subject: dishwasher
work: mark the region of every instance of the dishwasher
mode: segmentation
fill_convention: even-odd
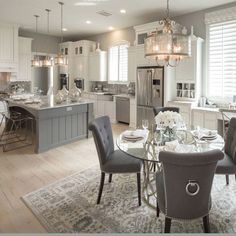
[[[129,124],[130,122],[130,99],[125,97],[116,97],[116,120],[119,122],[121,122]]]

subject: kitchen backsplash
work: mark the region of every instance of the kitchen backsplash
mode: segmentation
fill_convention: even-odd
[[[31,91],[31,82],[29,81],[16,81],[14,82],[10,82],[9,89],[10,87],[10,91],[11,93],[14,89],[14,88],[18,89],[16,88],[20,88],[24,89],[25,92],[30,93]]]
[[[94,92],[96,91],[100,92],[98,91],[110,92],[116,94],[125,94],[131,91],[133,93],[135,93],[135,84],[134,82],[130,82],[128,85],[124,84],[110,84],[107,82],[90,82],[90,91]]]

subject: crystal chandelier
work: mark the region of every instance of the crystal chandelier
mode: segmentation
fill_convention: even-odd
[[[58,57],[55,57],[54,61],[55,65],[63,66],[68,65],[68,61],[66,56],[64,56],[60,51],[57,56]],[[59,3],[61,6],[61,44],[63,41],[63,7],[64,3],[63,2],[59,2]]]
[[[53,66],[53,58],[50,56],[48,54],[42,62],[42,66],[45,67],[49,67]],[[47,33],[49,36],[49,15],[51,10],[47,9],[44,10],[47,12]]]
[[[171,20],[169,16],[169,0],[167,0],[167,17],[160,21],[159,24],[164,27],[160,33],[158,30],[150,35],[145,39],[145,57],[152,60],[156,61],[158,65],[163,66],[170,66],[174,67],[178,65],[179,61],[183,59],[191,56],[191,43],[190,36],[187,35],[186,32],[175,32],[174,29],[176,22]]]
[[[36,55],[35,53],[34,58],[31,62],[31,66],[34,67],[41,67],[42,65],[42,63],[40,59],[39,60],[39,56],[37,50],[37,43],[35,43],[36,47]],[[38,32],[38,20],[39,16],[38,15],[34,15],[36,22],[36,27],[35,31],[37,35]]]

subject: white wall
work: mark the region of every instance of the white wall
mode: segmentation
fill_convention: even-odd
[[[48,53],[57,54],[59,49],[58,43],[59,45],[60,41],[60,37],[50,36],[42,34],[38,34],[31,32],[25,31],[20,29],[19,32],[19,36],[31,38],[33,39],[32,44],[32,52],[35,52],[37,47],[38,52],[44,53]]]

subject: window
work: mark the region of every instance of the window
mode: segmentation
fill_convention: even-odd
[[[128,81],[128,48],[129,44],[127,43],[122,43],[111,47],[109,50],[109,81],[112,82],[119,82],[124,83]]]
[[[236,94],[236,20],[227,21],[216,23],[212,23],[208,25],[208,69],[208,96],[218,98],[216,97],[232,98],[232,96]]]

